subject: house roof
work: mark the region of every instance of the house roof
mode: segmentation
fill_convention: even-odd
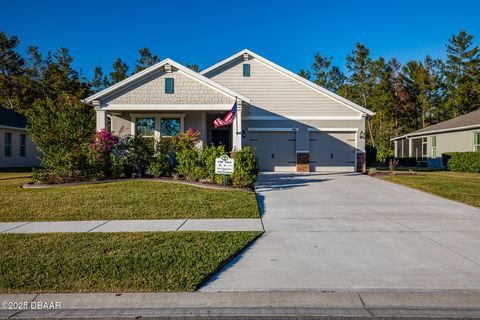
[[[27,125],[27,119],[22,115],[18,113],[8,109],[1,107],[0,108],[0,126],[16,128],[25,129]]]
[[[480,108],[479,110],[442,122],[436,124],[413,132],[406,135],[394,138],[391,140],[396,140],[416,136],[420,136],[427,135],[435,133],[457,131],[474,129],[475,128],[480,128]]]
[[[245,49],[229,57],[206,69],[200,72],[202,75],[206,75],[211,72],[229,63],[238,58],[244,54],[247,54],[255,58],[259,61],[296,80],[316,91],[340,103],[356,110],[364,114],[371,115],[375,113],[349,100],[344,98],[339,95],[312,82],[284,68],[261,56],[247,49]]]
[[[94,101],[102,98],[116,91],[125,87],[138,80],[147,76],[168,64],[189,76],[207,85],[216,89],[226,95],[232,98],[238,98],[250,104],[250,99],[196,72],[168,58],[133,75],[91,96],[83,100],[84,103],[92,105]]]

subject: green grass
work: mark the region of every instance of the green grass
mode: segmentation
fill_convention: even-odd
[[[402,175],[380,176],[381,179],[424,191],[430,193],[452,200],[465,203],[476,207],[480,207],[480,174],[474,173],[446,172],[426,172],[418,175]]]
[[[260,232],[167,232],[163,233],[121,233],[29,234],[0,234],[0,293],[51,292],[134,292],[171,291],[194,291],[233,257],[259,236]]]
[[[0,172],[0,221],[55,221],[78,220],[147,219],[204,218],[259,218],[259,212],[254,192],[235,190],[217,190],[171,183],[142,181],[121,181],[103,184],[85,185],[39,189],[21,189],[22,184],[29,182],[29,173]]]

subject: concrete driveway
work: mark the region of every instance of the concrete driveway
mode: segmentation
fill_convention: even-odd
[[[261,174],[257,187],[259,202],[263,208],[263,222],[267,232],[245,252],[203,287],[200,291],[312,290],[471,290],[480,290],[480,210],[475,208],[367,176],[355,174]]]

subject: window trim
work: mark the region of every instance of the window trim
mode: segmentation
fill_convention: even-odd
[[[175,82],[173,77],[165,77],[165,94],[174,94],[175,92]],[[168,88],[167,84],[171,79],[171,91],[166,89],[168,89]]]
[[[480,152],[480,131],[474,131],[473,134],[473,151],[476,152]],[[476,143],[476,138],[477,134],[479,137],[479,144]]]
[[[25,158],[27,155],[27,135],[25,134],[20,134],[19,149],[19,156],[23,158]],[[24,143],[22,145],[22,138],[24,139]],[[23,149],[23,154],[22,152]]]
[[[243,66],[243,77],[250,77],[251,75],[251,65],[248,63],[244,63]]]
[[[132,124],[133,130],[132,135],[137,135],[137,127],[136,123],[138,119],[153,119],[154,123],[153,124],[153,134],[151,135],[141,135],[142,137],[149,138],[155,137],[156,120],[155,116],[145,115],[141,115],[136,117],[135,117],[133,121],[133,126]]]
[[[10,158],[12,158],[12,147],[13,133],[8,131],[6,132],[4,132],[4,156]],[[9,137],[9,142],[7,145],[7,138],[6,140],[7,134]],[[7,150],[8,150],[8,154],[7,155]],[[8,149],[7,148],[8,145]]]
[[[161,118],[180,118],[181,124],[180,133],[184,133],[184,122],[185,114],[158,114],[146,113],[144,114],[130,114],[131,122],[131,135],[135,135],[136,130],[136,126],[135,126],[137,118],[155,118],[154,132],[153,136],[155,140],[161,140]],[[148,137],[153,137],[151,136],[145,136]]]

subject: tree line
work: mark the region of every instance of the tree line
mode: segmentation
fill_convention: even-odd
[[[372,58],[369,49],[363,44],[357,43],[352,52],[346,57],[345,74],[339,67],[332,64],[333,57],[314,53],[313,62],[310,68],[301,70],[298,74],[376,113],[367,120],[367,144],[377,149],[377,160],[383,161],[392,154],[392,145],[389,139],[480,109],[480,48],[474,42],[474,36],[462,30],[457,34],[453,34],[446,45],[446,60],[435,59],[428,55],[422,61],[410,60],[403,65],[394,57],[387,60],[382,57]]]
[[[392,155],[391,138],[476,110],[480,108],[480,49],[474,42],[474,36],[463,30],[449,38],[446,47],[446,60],[436,59],[428,55],[422,61],[410,60],[403,65],[395,58],[386,59],[382,57],[372,58],[370,51],[364,44],[358,43],[346,58],[345,73],[340,67],[333,65],[333,57],[315,53],[310,68],[301,70],[298,74],[326,88],[373,111],[375,115],[367,119],[367,144],[376,148],[378,160],[382,161]],[[126,62],[119,58],[114,61],[110,72],[105,73],[100,65],[96,67],[92,79],[88,79],[72,66],[73,60],[68,49],[62,48],[48,52],[44,57],[37,46],[28,46],[24,55],[18,51],[20,40],[16,37],[0,32],[0,105],[15,110],[28,116],[36,100],[54,100],[64,94],[82,99],[149,67],[161,60],[147,48],[140,49],[132,71]],[[198,72],[198,65],[187,63],[187,67]]]

